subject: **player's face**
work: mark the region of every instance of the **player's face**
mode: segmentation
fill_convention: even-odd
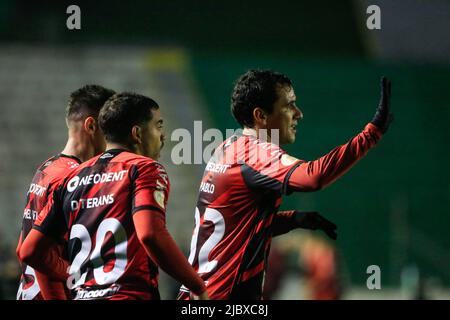
[[[160,152],[164,144],[164,140],[165,138],[164,134],[163,119],[162,120],[160,109],[155,109],[157,110],[152,110],[152,118],[147,124],[142,127],[142,149],[143,155],[151,158],[157,160],[160,156]]]
[[[291,86],[277,86],[278,100],[275,102],[273,112],[267,116],[267,128],[269,131],[269,135],[271,129],[279,129],[279,141],[280,145],[291,143],[295,143],[297,125],[299,120],[303,119],[303,114],[300,109],[296,105],[296,96],[294,90]]]

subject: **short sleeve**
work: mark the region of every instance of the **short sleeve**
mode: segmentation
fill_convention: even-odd
[[[164,214],[165,214],[168,199],[170,190],[170,184],[168,176],[164,167],[157,162],[149,162],[142,164],[136,165],[132,185],[132,214],[133,214],[141,210],[157,210]]]

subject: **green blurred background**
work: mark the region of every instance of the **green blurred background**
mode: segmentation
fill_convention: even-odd
[[[317,193],[294,194],[284,200],[283,207],[320,211],[339,226],[339,238],[336,245],[343,258],[349,284],[364,287],[367,279],[366,267],[373,264],[381,266],[383,287],[400,287],[401,275],[405,267],[416,266],[422,276],[435,286],[450,287],[449,187],[450,135],[448,123],[450,116],[450,28],[448,16],[450,7],[446,1],[399,1],[395,6],[387,1],[267,1],[187,2],[182,0],[164,1],[41,1],[36,2],[4,0],[0,3],[0,37],[2,46],[9,48],[16,46],[60,48],[80,53],[81,58],[88,59],[83,53],[85,48],[97,46],[111,50],[133,48],[176,48],[182,52],[182,73],[188,75],[190,86],[201,103],[192,119],[208,118],[209,126],[223,130],[237,127],[229,111],[231,89],[237,77],[250,68],[271,69],[285,73],[293,80],[299,105],[305,116],[300,124],[296,143],[287,147],[288,152],[301,159],[311,160],[321,156],[358,133],[371,118],[378,101],[380,76],[385,75],[393,80],[392,106],[395,120],[388,134],[369,155],[341,179],[326,189]],[[82,14],[82,30],[67,31],[65,10],[69,4],[79,4]],[[379,4],[382,9],[382,30],[366,29],[367,4]],[[172,106],[171,113],[189,113],[181,95],[180,106]],[[15,245],[13,236],[3,229],[6,248]],[[180,242],[189,239],[192,228],[181,229]],[[195,178],[199,182],[204,165],[195,168]],[[168,77],[157,78],[168,85],[169,94],[173,84]],[[3,163],[0,173],[5,178],[9,163]],[[10,220],[19,229],[20,213]],[[4,219],[15,214],[5,210],[0,214]],[[34,166],[24,169],[30,180]],[[192,221],[195,202],[182,205],[192,208]],[[45,159],[36,157],[35,166]],[[15,190],[25,190],[27,182]],[[0,97],[8,96],[8,92],[2,91]],[[2,191],[9,190],[5,181]],[[415,30],[425,30],[425,35]]]

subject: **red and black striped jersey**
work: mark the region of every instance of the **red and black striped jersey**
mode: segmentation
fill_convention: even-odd
[[[198,201],[195,213],[196,226],[193,233],[189,261],[204,281],[211,299],[259,299],[261,295],[264,275],[271,239],[271,228],[272,220],[281,203],[282,195],[286,193],[289,176],[302,161],[290,157],[277,145],[265,142],[250,135],[234,135],[216,149],[215,154],[207,164],[200,187]],[[187,289],[182,286],[179,298],[184,299],[190,298]]]
[[[95,299],[159,299],[158,282],[158,267],[146,253],[137,236],[133,221],[133,214],[141,210],[156,210],[164,215],[169,194],[170,184],[164,167],[152,159],[119,149],[110,150],[82,164],[67,177],[54,193],[49,203],[39,215],[34,228],[55,239],[68,238],[68,259],[70,264],[68,285],[72,292],[73,298],[78,300]]]
[[[375,146],[383,135],[377,127],[369,122],[362,131],[345,144],[337,147],[318,159],[311,161],[299,160],[286,154],[279,146],[265,142],[250,135],[232,136],[217,148],[214,155],[207,165],[200,187],[197,207],[195,211],[196,226],[192,237],[189,261],[204,280],[211,299],[260,299],[271,239],[277,226],[285,230],[290,230],[296,227],[292,220],[283,215],[277,214],[282,195],[297,192],[317,191],[332,183],[346,172]],[[179,299],[189,299],[188,291],[182,286]]]
[[[25,238],[31,230],[38,214],[45,206],[49,195],[52,194],[55,188],[71,170],[77,167],[81,162],[78,158],[62,154],[58,154],[45,161],[37,170],[28,189],[26,204],[23,215],[21,234],[21,240]],[[33,268],[21,262],[22,273],[19,288],[17,295],[17,300],[41,300],[42,296],[35,272]]]

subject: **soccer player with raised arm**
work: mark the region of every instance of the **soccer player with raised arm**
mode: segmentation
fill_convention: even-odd
[[[295,192],[317,191],[327,186],[344,174],[376,144],[388,128],[391,118],[389,110],[390,82],[383,77],[381,85],[381,99],[373,120],[365,126],[363,130],[349,141],[314,161],[301,160],[287,154],[280,146],[295,141],[298,123],[304,116],[296,104],[296,96],[290,79],[282,74],[270,71],[258,71],[252,70],[239,77],[232,94],[231,110],[234,117],[243,128],[242,134],[233,135],[218,147],[206,167],[200,187],[195,216],[196,223],[191,243],[189,261],[205,282],[209,297],[213,299],[261,299],[265,272],[272,237],[285,233],[295,228],[322,229],[332,238],[336,238],[336,226],[316,213],[293,211],[277,212],[283,196]],[[189,299],[189,290],[182,286],[178,299]]]
[[[170,187],[168,176],[164,168],[157,160],[164,142],[163,121],[158,104],[150,98],[132,93],[121,93],[111,97],[100,110],[99,123],[107,141],[106,152],[82,164],[68,175],[53,193],[47,205],[40,213],[32,230],[24,242],[19,254],[23,261],[50,277],[67,283],[75,300],[106,299],[114,300],[127,299],[160,299],[158,287],[158,266],[192,291],[194,298],[207,299],[206,286],[185,258],[166,228],[165,216]],[[68,237],[68,250],[69,264],[57,256],[45,254],[51,243]]]
[[[36,171],[28,190],[26,204],[23,215],[22,227],[16,252],[19,253],[22,242],[31,230],[38,213],[44,208],[48,197],[53,191],[58,182],[62,180],[68,172],[83,162],[104,151],[105,147],[105,141],[97,121],[99,112],[105,101],[116,92],[98,85],[87,85],[71,93],[66,112],[66,122],[68,129],[68,140],[62,152],[46,160]],[[62,282],[49,280],[46,276],[37,272],[25,263],[21,263],[22,271],[17,298],[19,300],[35,300],[64,298],[66,285]],[[63,247],[61,242],[54,249],[62,253]]]

